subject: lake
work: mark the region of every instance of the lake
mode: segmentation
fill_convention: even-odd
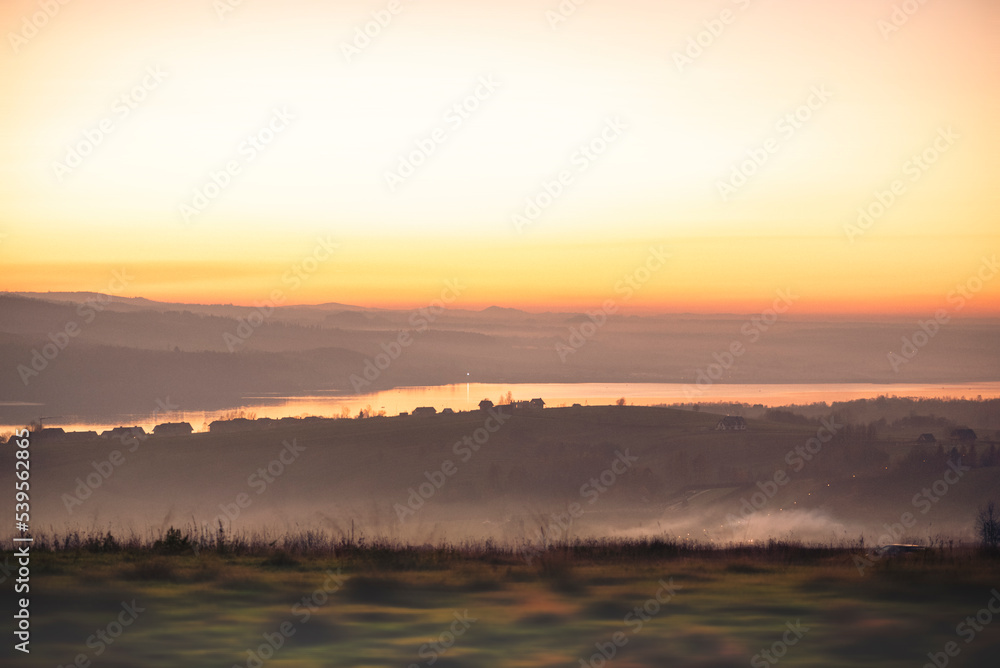
[[[738,402],[770,406],[841,401],[889,395],[907,397],[1000,398],[1000,382],[908,384],[718,384],[699,389],[691,385],[663,383],[465,384],[438,386],[401,387],[371,394],[353,395],[320,394],[305,396],[271,396],[247,397],[243,406],[221,411],[184,410],[169,414],[128,414],[93,416],[65,416],[59,420],[46,421],[45,426],[62,427],[68,431],[93,430],[101,431],[117,426],[142,426],[149,431],[156,423],[186,421],[197,431],[207,431],[207,425],[231,410],[242,410],[262,418],[317,416],[328,417],[355,416],[363,409],[370,407],[373,412],[384,411],[391,416],[425,405],[462,411],[477,409],[479,401],[486,398],[496,402],[509,391],[515,399],[543,398],[548,407],[569,406],[575,403],[586,405],[610,405],[623,396],[629,404],[645,406],[682,403]],[[9,432],[24,426],[0,424],[0,432]]]

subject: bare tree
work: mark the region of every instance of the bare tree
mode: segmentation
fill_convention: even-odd
[[[1000,544],[1000,515],[997,511],[996,505],[994,501],[990,501],[984,507],[980,507],[976,523],[977,534],[978,533],[983,547],[990,550],[996,550]]]

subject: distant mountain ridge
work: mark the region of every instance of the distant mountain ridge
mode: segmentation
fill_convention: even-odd
[[[297,394],[327,390],[374,391],[395,387],[475,382],[498,383],[682,383],[697,402],[713,384],[800,383],[918,383],[996,381],[1000,376],[1000,341],[993,320],[953,320],[896,373],[885,356],[915,331],[916,322],[904,320],[855,322],[780,318],[767,326],[749,316],[609,316],[598,324],[582,313],[532,313],[498,306],[479,310],[386,310],[329,303],[312,306],[285,306],[266,312],[248,306],[171,304],[140,298],[107,297],[96,293],[7,293],[0,293],[0,403],[26,401],[46,404],[46,414],[65,414],[101,406],[116,412],[147,411],[155,399],[169,394],[187,406],[239,405],[242,396],[272,393]],[[0,406],[0,413],[9,414],[14,410]]]
[[[141,297],[124,297],[95,292],[0,292],[0,296],[9,295],[46,301],[78,303],[97,299],[115,304],[149,308],[153,310],[185,310],[196,311],[206,309],[230,308],[253,309],[254,305],[244,305],[229,303],[218,303],[210,304],[175,302],[163,302]],[[311,309],[333,311],[364,312],[409,312],[416,309],[404,309],[354,305],[335,302],[325,302],[316,304],[294,304],[277,307],[281,309]],[[493,305],[479,310],[455,308],[448,311],[478,313],[489,315],[535,315],[520,309]]]

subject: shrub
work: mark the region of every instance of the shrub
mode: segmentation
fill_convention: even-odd
[[[165,537],[154,542],[153,550],[164,554],[178,554],[193,549],[189,537],[185,535],[179,530],[171,526],[167,531]]]
[[[991,501],[981,508],[980,507],[976,522],[976,530],[982,545],[985,549],[993,551],[997,550],[1000,545],[1000,515],[998,515],[995,502]]]

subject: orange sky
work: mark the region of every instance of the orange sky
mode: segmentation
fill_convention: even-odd
[[[468,285],[456,305],[473,308],[494,304],[532,309],[584,309],[614,297],[628,311],[758,311],[783,287],[800,293],[799,312],[928,313],[946,304],[949,293],[972,280],[1000,246],[996,222],[1000,103],[1000,4],[987,0],[927,3],[891,33],[885,27],[897,2],[877,0],[765,0],[588,2],[553,28],[547,15],[559,2],[403,2],[387,22],[389,2],[247,1],[220,17],[213,0],[181,0],[167,4],[115,0],[69,3],[47,18],[36,3],[12,0],[0,5],[3,34],[0,112],[0,290],[108,290],[113,270],[125,268],[135,277],[122,294],[174,301],[256,303],[280,289],[288,303],[340,302],[376,306],[419,306],[437,297],[448,278]],[[666,249],[671,258],[627,298],[615,287],[647,262],[650,247]],[[985,280],[963,309],[964,314],[1000,313],[1000,280]],[[374,13],[386,23],[366,45],[346,48]],[[322,238],[339,247],[305,274]],[[214,195],[204,211],[194,211],[205,188]],[[858,208],[881,214],[859,227]],[[398,169],[418,149],[412,175]],[[730,178],[742,164],[746,183]],[[705,45],[678,58],[698,38]]]

